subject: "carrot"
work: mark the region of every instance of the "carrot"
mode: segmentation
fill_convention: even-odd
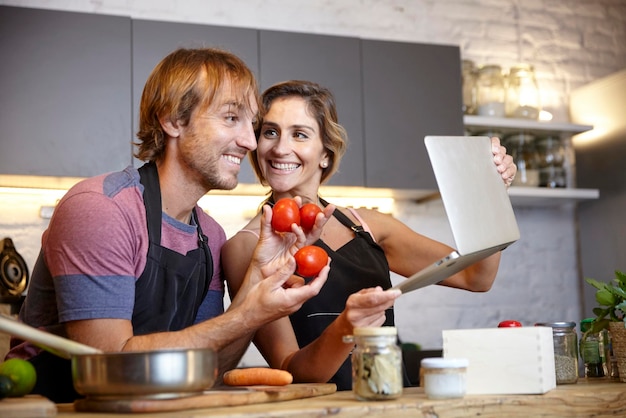
[[[226,385],[233,386],[271,385],[272,386],[283,386],[292,383],[293,377],[288,371],[263,367],[253,367],[249,368],[234,369],[226,372],[223,377],[223,380]]]

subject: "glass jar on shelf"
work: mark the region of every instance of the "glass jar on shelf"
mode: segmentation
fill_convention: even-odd
[[[478,71],[476,81],[477,107],[477,113],[482,116],[505,117],[505,80],[502,73],[502,68],[498,65],[491,64],[482,66]]]
[[[534,145],[535,135],[523,132],[507,136],[504,142],[507,151],[512,157],[517,167],[517,174],[513,181],[512,186],[536,187],[539,186],[539,155]]]
[[[469,60],[462,60],[462,81],[463,103],[463,114],[472,115],[476,113],[476,67],[473,61]]]
[[[577,184],[576,173],[576,160],[575,151],[571,136],[567,135],[561,137],[561,144],[563,148],[564,155],[563,164],[565,175],[565,187],[571,188],[575,188]]]
[[[548,136],[537,139],[537,149],[539,153],[540,178],[539,185],[543,187],[555,188],[566,187],[565,151],[561,138],[557,136]]]
[[[540,102],[540,94],[535,75],[533,66],[526,64],[520,64],[510,68],[506,81],[506,99],[505,112],[507,117],[537,120],[541,109]]]

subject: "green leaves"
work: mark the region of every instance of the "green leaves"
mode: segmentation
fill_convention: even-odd
[[[601,289],[596,292],[596,301],[602,306],[611,306],[616,304],[617,299],[616,295],[613,294],[610,289]]]
[[[596,317],[589,332],[597,332],[603,329],[608,329],[608,323],[614,321],[624,321],[626,317],[626,274],[619,271],[615,271],[615,279],[610,283],[601,282],[590,278],[584,280],[598,290],[595,295],[597,303],[601,306],[593,309],[593,312]]]

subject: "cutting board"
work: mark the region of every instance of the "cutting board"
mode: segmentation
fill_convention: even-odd
[[[307,398],[329,394],[336,392],[336,385],[327,383],[321,384],[292,384],[284,386],[252,386],[239,388],[219,389],[208,391],[201,394],[171,399],[92,399],[86,398],[75,401],[74,406],[75,411],[90,412],[112,412],[121,413],[178,411],[183,410],[230,406],[274,402]]]
[[[39,395],[25,395],[27,396],[16,398],[5,398],[0,401],[0,417],[5,418],[29,418],[52,417],[56,416],[57,412],[56,404],[46,398]]]

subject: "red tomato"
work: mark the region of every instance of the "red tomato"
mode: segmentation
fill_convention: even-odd
[[[288,198],[282,198],[275,203],[272,210],[272,219],[271,224],[274,230],[281,232],[291,232],[291,225],[295,223],[300,226],[300,215],[298,206],[294,199]]]
[[[312,277],[317,276],[322,269],[328,262],[328,256],[325,250],[316,246],[311,245],[303,247],[297,251],[294,257],[296,261],[297,265],[296,273],[303,277]]]
[[[522,325],[520,322],[513,320],[507,320],[500,322],[498,325],[499,328],[514,327],[522,327]]]
[[[300,215],[301,225],[304,230],[310,230],[314,227],[316,217],[318,213],[323,212],[316,204],[312,203],[307,203],[300,208]]]

